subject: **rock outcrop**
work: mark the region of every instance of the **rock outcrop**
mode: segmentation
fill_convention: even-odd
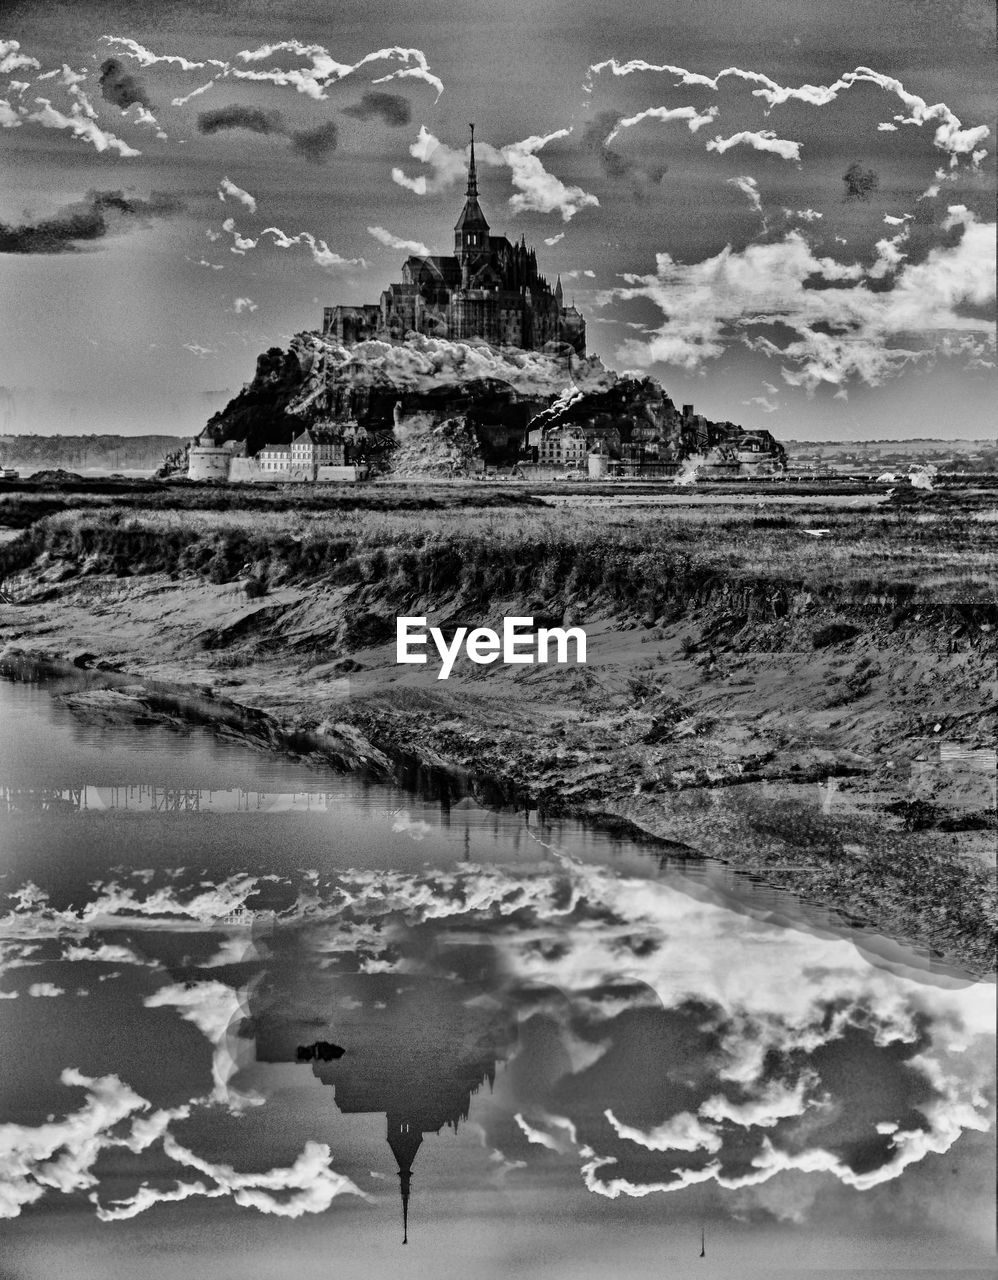
[[[429,473],[466,473],[484,466],[538,461],[538,440],[567,429],[584,432],[586,450],[603,441],[613,457],[621,457],[620,445],[650,447],[654,459],[677,461],[716,441],[708,438],[715,425],[680,412],[655,378],[621,375],[605,368],[598,357],[581,358],[568,347],[552,345],[544,351],[497,348],[483,342],[454,342],[411,333],[404,342],[368,341],[345,347],[330,337],[310,332],[295,335],[287,352],[273,347],[258,358],[255,378],[205,427],[200,442],[217,446],[228,440],[240,441],[251,456],[268,443],[287,443],[309,426],[352,423],[365,430],[371,459],[385,468],[416,475],[424,462]],[[722,427],[741,434],[732,423]]]

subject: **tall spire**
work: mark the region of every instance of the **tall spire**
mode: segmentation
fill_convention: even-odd
[[[478,197],[477,177],[474,144],[474,131],[475,127],[474,123],[470,123],[469,126],[471,133],[470,158],[468,176],[467,192],[466,193],[469,198]]]

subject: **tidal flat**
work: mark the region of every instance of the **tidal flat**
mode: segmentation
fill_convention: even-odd
[[[445,775],[461,793],[492,807],[524,807],[665,843],[692,858],[709,855],[878,934],[920,950],[927,961],[987,977],[994,968],[996,500],[986,489],[812,491],[548,486],[538,490],[472,483],[270,490],[139,484],[15,489],[0,496],[0,644],[7,669],[67,663],[94,676],[76,714],[92,717],[199,716],[227,734],[381,776]],[[589,638],[588,663],[519,667],[458,662],[445,684],[430,669],[396,665],[396,617],[423,615],[434,628],[500,627],[503,617],[531,615],[540,626],[583,626]]]

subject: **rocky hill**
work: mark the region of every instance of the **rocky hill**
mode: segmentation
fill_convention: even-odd
[[[356,423],[367,431],[374,452],[397,453],[391,468],[415,475],[423,458],[431,472],[467,467],[473,458],[485,464],[513,463],[522,457],[528,436],[541,430],[580,425],[588,434],[616,431],[618,442],[658,440],[669,458],[683,459],[705,444],[685,426],[665,389],[654,378],[620,374],[605,368],[598,357],[581,358],[567,348],[538,351],[494,348],[483,342],[461,343],[412,334],[402,343],[368,341],[349,347],[310,331],[294,336],[287,351],[273,347],[258,357],[256,375],[228,405],[207,422],[205,439],[244,441],[250,455],[267,443],[286,444],[305,427],[322,423]]]

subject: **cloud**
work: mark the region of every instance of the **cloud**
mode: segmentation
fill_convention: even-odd
[[[239,129],[266,135],[284,135],[286,131],[279,114],[275,111],[266,112],[259,108],[235,104],[230,105],[199,113],[197,119],[197,127],[200,133],[209,135],[228,130]]]
[[[742,130],[727,138],[717,135],[713,140],[706,142],[706,150],[722,154],[734,146],[747,145],[756,150],[775,154],[784,159],[800,161],[800,143],[794,141],[778,138],[772,130],[753,131]]]
[[[48,99],[37,96],[34,100],[38,107],[25,113],[24,120],[38,123],[47,128],[71,131],[74,136],[90,144],[99,152],[115,150],[123,157],[134,157],[142,154],[109,131],[102,128],[79,107],[68,115],[54,108]]]
[[[8,75],[17,70],[24,69],[40,69],[41,65],[38,60],[20,52],[21,47],[19,42],[15,40],[0,40],[0,74]]]
[[[336,150],[338,143],[338,127],[334,121],[327,121],[309,130],[294,131],[289,135],[292,151],[313,163],[320,163]]]
[[[763,210],[757,182],[752,176],[741,176],[735,178],[727,179],[728,184],[735,186],[745,194],[754,210],[762,214]]]
[[[152,192],[148,200],[124,195],[122,191],[90,191],[84,200],[63,209],[55,217],[17,226],[0,223],[0,253],[18,254],[75,252],[78,243],[98,240],[123,229],[133,223],[144,226],[153,218],[168,217],[182,211],[184,206],[178,199],[165,193]]]
[[[189,71],[212,66],[225,70],[229,63],[215,59],[208,59],[204,61],[192,61],[181,55],[169,54],[160,55],[154,54],[144,46],[130,38],[111,36],[102,36],[101,40],[106,43],[119,46],[124,54],[137,60],[142,66],[146,67],[164,63],[175,66],[182,71]]]
[[[194,355],[201,359],[210,354],[215,354],[215,349],[205,347],[195,343],[184,343],[183,347]]]
[[[619,119],[606,140],[607,144],[616,137],[621,129],[630,128],[648,119],[654,119],[664,123],[678,121],[685,122],[690,131],[695,133],[702,127],[713,122],[717,117],[719,108],[713,105],[703,112],[692,106],[687,105],[675,108],[660,106],[648,108],[634,115]]]
[[[643,164],[610,147],[609,143],[626,123],[635,123],[637,118],[628,122],[620,120],[616,111],[604,111],[588,122],[582,136],[582,148],[596,156],[604,173],[608,178],[616,180],[630,178],[636,194],[641,195],[644,183],[659,183],[667,170],[667,165],[661,163],[652,165]]]
[[[560,232],[553,236],[544,238],[544,243],[549,246],[559,243],[565,236],[565,232]]]
[[[290,53],[306,61],[307,66],[287,69],[274,67],[267,70],[231,69],[230,74],[239,79],[267,81],[279,86],[290,86],[300,93],[317,100],[327,99],[326,89],[332,84],[375,62],[384,61],[405,63],[403,69],[376,78],[373,83],[382,83],[401,78],[422,80],[436,90],[438,98],[443,91],[443,83],[431,72],[425,55],[418,49],[395,46],[374,51],[353,64],[339,63],[320,45],[305,45],[296,39],[261,46],[255,49],[240,51],[236,56],[241,63],[256,63],[270,58],[277,53]]]
[[[348,1178],[330,1167],[331,1154],[328,1145],[309,1141],[291,1166],[253,1173],[238,1173],[230,1166],[211,1162],[196,1155],[167,1133],[163,1142],[164,1153],[176,1163],[199,1172],[210,1181],[210,1186],[200,1180],[190,1183],[179,1182],[173,1189],[158,1189],[144,1185],[133,1195],[101,1205],[95,1195],[91,1195],[100,1221],[117,1221],[135,1217],[156,1203],[178,1201],[197,1196],[213,1198],[229,1196],[240,1206],[254,1208],[262,1213],[295,1219],[307,1213],[323,1213],[339,1195],[349,1194],[368,1199],[367,1195]]]
[[[943,229],[962,227],[960,242],[932,249],[922,263],[908,264],[895,241],[880,240],[873,264],[843,263],[815,254],[799,231],[790,230],[780,242],[750,245],[737,254],[730,247],[698,264],[678,264],[667,254],[658,255],[655,276],[627,276],[630,287],[611,291],[616,300],[643,298],[657,303],[665,320],[645,341],[632,340],[617,352],[621,361],[643,367],[658,361],[691,370],[723,354],[729,345],[742,343],[780,363],[784,382],[812,390],[823,382],[838,387],[852,378],[876,386],[913,361],[944,354],[954,333],[970,339],[975,354],[993,347],[994,321],[967,312],[967,308],[985,308],[994,300],[993,230],[962,206],[954,206]],[[793,331],[792,337],[778,346],[768,335],[777,322]],[[869,281],[886,280],[889,288],[870,289]]]
[[[343,267],[357,267],[366,268],[367,264],[364,258],[348,259],[329,249],[326,242],[313,236],[310,232],[303,231],[291,237],[277,227],[269,227],[264,229],[261,235],[273,235],[275,247],[285,249],[297,244],[303,244],[308,247],[316,264],[325,269],[331,270]]]
[[[364,92],[361,101],[343,109],[343,114],[365,121],[376,118],[390,127],[399,127],[409,124],[411,120],[411,107],[408,99],[400,95],[374,91]]]
[[[221,180],[218,191],[219,199],[224,201],[227,196],[231,196],[247,207],[251,213],[255,213],[257,209],[257,201],[251,194],[239,187],[226,176]]]
[[[396,236],[381,226],[368,226],[368,233],[385,246],[399,251],[423,257],[430,256],[430,249],[421,242],[404,239]]]
[[[23,122],[15,109],[8,100],[0,99],[0,127],[7,128],[15,128],[21,126]]]
[[[221,982],[211,980],[167,985],[144,999],[147,1008],[174,1007],[182,1019],[193,1023],[213,1046],[211,1101],[225,1103],[232,1112],[239,1112],[250,1106],[260,1105],[264,1100],[257,1094],[240,1092],[230,1086],[229,1081],[252,1052],[250,1043],[238,1037],[238,1028],[246,1013],[239,993]]]
[[[51,1189],[67,1194],[84,1191],[98,1184],[93,1168],[104,1148],[124,1147],[138,1154],[163,1135],[170,1120],[188,1115],[188,1107],[137,1115],[150,1110],[150,1103],[120,1081],[117,1076],[89,1077],[72,1068],[64,1069],[59,1078],[64,1085],[88,1090],[83,1106],[59,1120],[53,1118],[35,1127],[9,1123],[0,1126],[0,1218],[17,1218],[23,1206],[37,1202]],[[125,1133],[112,1133],[122,1122],[131,1119],[131,1129]]]
[[[142,958],[129,948],[118,944],[101,943],[96,946],[90,946],[79,944],[71,944],[64,949],[61,957],[62,961],[75,962],[126,964],[142,966],[154,965],[154,962]]]
[[[782,86],[763,73],[729,67],[712,77],[670,64],[654,64],[638,58],[624,63],[611,59],[590,66],[586,82],[591,89],[593,78],[609,70],[615,78],[638,73],[663,73],[674,77],[674,83],[719,91],[722,80],[735,79],[756,85],[751,94],[765,103],[767,114],[779,105],[792,101],[819,108],[834,102],[840,94],[859,84],[872,84],[897,98],[907,110],[907,115],[899,114],[893,118],[897,123],[917,126],[936,125],[932,145],[949,153],[951,166],[962,155],[970,155],[991,132],[987,125],[966,128],[946,104],[938,103],[931,106],[921,97],[906,90],[900,80],[863,66],[842,75],[832,84],[819,86],[807,84],[796,87]]]
[[[229,233],[233,236],[233,244],[230,248],[230,252],[243,256],[248,250],[255,249],[259,241],[259,237],[255,239],[241,236],[235,226],[234,218],[225,218],[222,224],[222,231]]]
[[[250,297],[235,297],[233,307],[234,312],[238,315],[244,312],[252,312],[258,310],[258,305]]]
[[[569,186],[545,170],[536,153],[552,141],[569,136],[570,130],[561,129],[544,136],[536,135],[499,148],[484,143],[476,145],[476,158],[490,167],[509,168],[515,193],[508,202],[514,212],[534,211],[544,213],[559,212],[566,223],[584,207],[599,205],[599,198],[577,186]],[[392,180],[420,195],[444,190],[466,177],[469,151],[450,148],[421,126],[417,140],[409,147],[411,155],[429,165],[433,172],[429,180],[424,174],[411,179],[399,168],[392,169]]]
[[[367,1198],[357,1186],[331,1168],[329,1147],[309,1141],[291,1166],[263,1172],[238,1173],[229,1166],[208,1162],[177,1142],[169,1131],[170,1122],[189,1117],[190,1105],[158,1110],[114,1075],[91,1078],[71,1067],[60,1074],[63,1085],[87,1090],[85,1101],[79,1109],[35,1127],[10,1123],[0,1126],[0,1218],[17,1218],[24,1206],[36,1203],[50,1190],[67,1194],[87,1192],[102,1222],[131,1218],[157,1202],[183,1200],[195,1195],[230,1196],[238,1204],[263,1212],[292,1218],[326,1209],[339,1194],[353,1194]],[[179,1183],[173,1188],[153,1188],[143,1184],[135,1194],[102,1206],[95,1190],[99,1180],[94,1169],[103,1151],[117,1148],[140,1154],[161,1140],[164,1154],[178,1165],[199,1172],[211,1182]]]
[[[692,1152],[700,1150],[715,1153],[722,1148],[722,1140],[716,1130],[707,1126],[697,1117],[687,1112],[679,1113],[647,1132],[619,1121],[611,1110],[607,1110],[603,1113],[618,1136],[652,1151],[681,1151]]]
[[[27,994],[32,997],[43,997],[54,998],[66,994],[64,989],[57,986],[49,982],[38,982],[30,985],[28,989]]]
[[[145,87],[115,58],[108,58],[101,65],[98,83],[104,100],[119,107],[123,112],[133,104],[138,104],[144,108],[151,109],[152,105]]]

